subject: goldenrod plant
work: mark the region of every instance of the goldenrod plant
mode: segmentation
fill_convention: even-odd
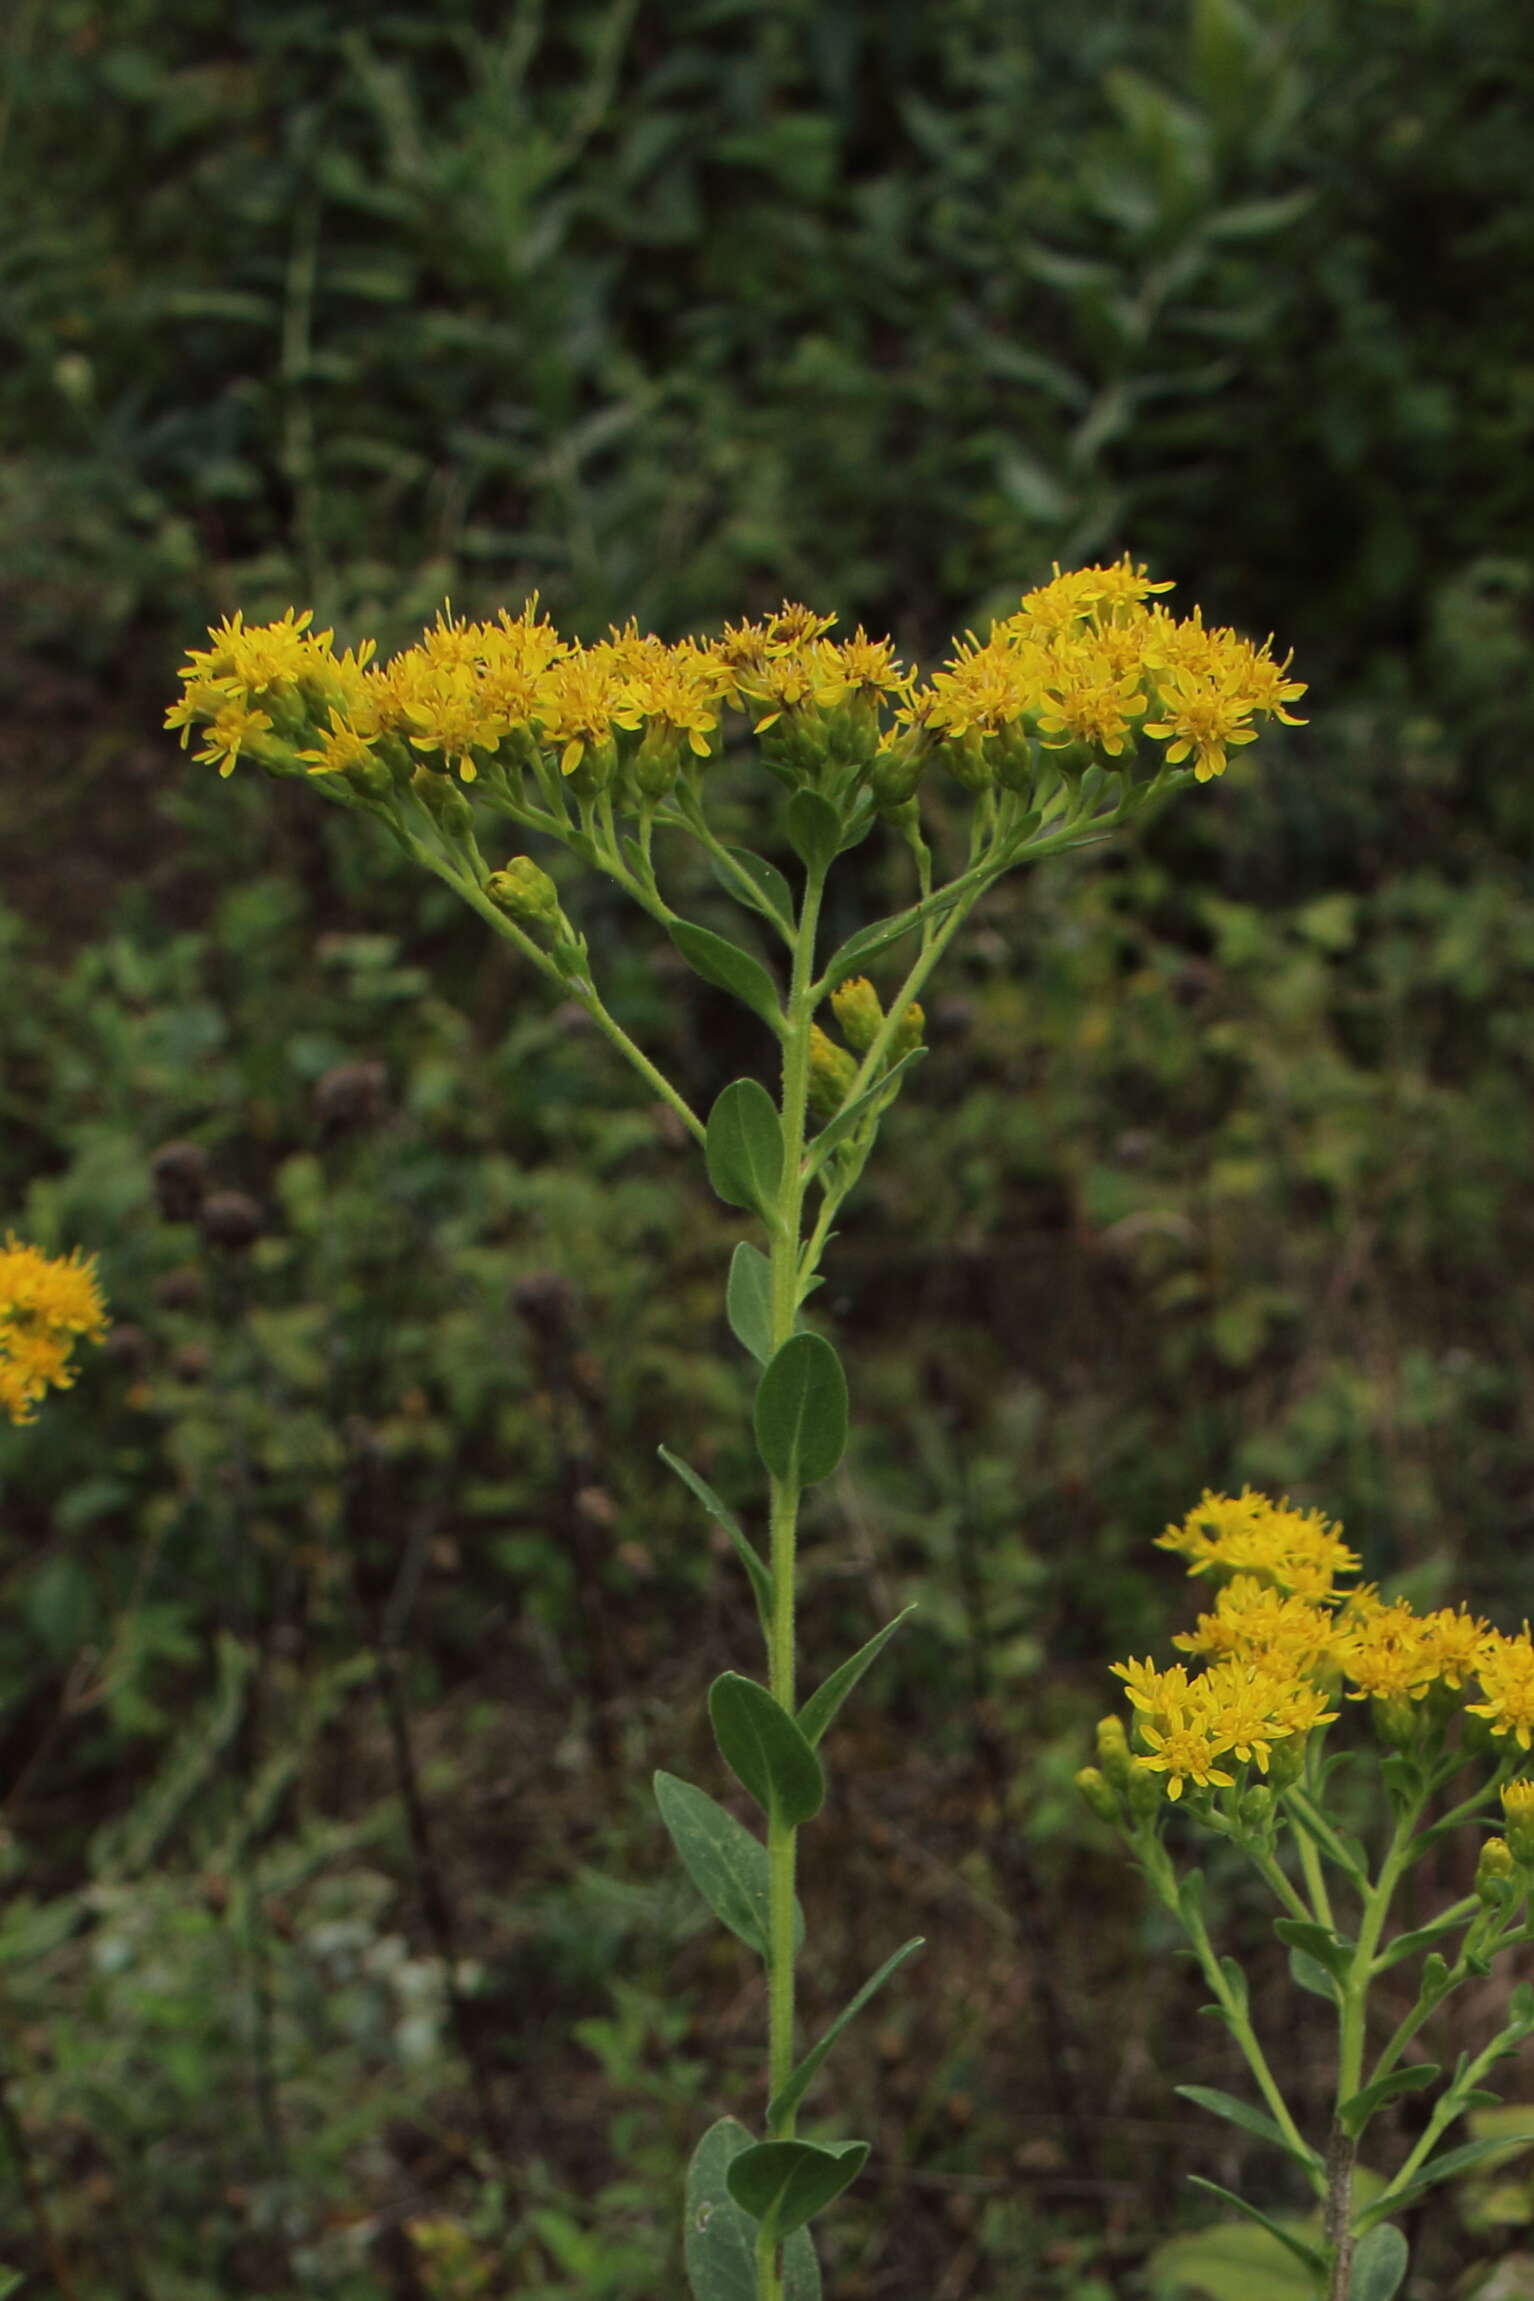
[[[808,2225],[859,2173],[868,2144],[801,2137],[799,2112],[841,2031],[921,1943],[897,1944],[825,2033],[801,2055],[795,2020],[798,1837],[826,1796],[822,1744],[834,1717],[899,1624],[890,1622],[805,1694],[795,1643],[796,1548],[801,1496],[836,1470],[846,1443],[848,1384],[812,1300],[834,1224],[872,1151],[881,1120],[923,1056],[922,991],[981,897],[1007,872],[1107,837],[1155,800],[1211,778],[1305,691],[1270,647],[1169,611],[1144,569],[1124,561],[1055,575],[980,639],[968,636],[928,679],[903,666],[888,640],[832,637],[835,618],[799,606],[670,645],[629,626],[588,647],[562,638],[535,602],[482,623],[441,615],[418,643],[382,664],[369,643],[342,651],[301,612],[259,627],[232,616],[189,659],[168,723],[224,776],[243,759],[371,816],[597,1026],[699,1145],[714,1192],[752,1226],[733,1251],[724,1298],[730,1329],[755,1366],[754,1431],[767,1485],[767,1553],[681,1455],[664,1457],[729,1539],[754,1592],[766,1647],[765,1680],[731,1669],[714,1679],[708,1704],[723,1763],[763,1817],[752,1831],[704,1788],[662,1771],[654,1783],[661,1819],[702,1899],[765,1968],[769,2035],[758,2126],[724,2117],[700,2140],[687,2181],[685,2255],[695,2301],[812,2301],[821,2283]],[[690,967],[757,1017],[776,1056],[776,1091],[743,1076],[699,1114],[608,1009],[589,945],[558,881],[532,853],[497,854],[508,826],[612,881],[652,920]],[[839,859],[880,829],[904,844],[912,878],[910,902],[825,953],[820,932],[827,883]],[[718,782],[739,728],[760,761],[765,836],[790,870],[719,829]],[[675,840],[700,846],[726,896],[749,918],[751,946],[683,914],[673,897]],[[939,868],[921,800],[933,770],[955,785],[962,844],[952,867]],[[891,985],[881,995],[865,970],[899,954]]]
[[[1130,1715],[1109,1714],[1098,1727],[1098,1763],[1077,1776],[1088,1805],[1125,1835],[1157,1898],[1185,1931],[1222,2021],[1247,2062],[1260,2102],[1196,2085],[1178,2091],[1290,2157],[1319,2205],[1314,2234],[1278,2222],[1211,2182],[1201,2184],[1268,2229],[1313,2276],[1318,2301],[1391,2301],[1408,2267],[1408,2242],[1392,2217],[1502,2145],[1494,2140],[1439,2146],[1460,2115],[1497,2100],[1483,2079],[1534,2032],[1534,1985],[1514,1986],[1495,2036],[1477,2053],[1461,2052],[1449,2073],[1417,2051],[1418,2034],[1457,1988],[1489,1974],[1498,1953],[1534,1938],[1534,1779],[1523,1774],[1534,1738],[1534,1638],[1495,1629],[1460,1606],[1423,1612],[1356,1579],[1361,1561],[1326,1516],[1245,1490],[1237,1497],[1211,1493],[1159,1538],[1208,1592],[1208,1610],[1172,1641],[1188,1661],[1119,1663]],[[1176,1869],[1166,1827],[1175,1815],[1241,1851],[1271,1894],[1295,1983],[1331,2005],[1337,2028],[1334,2104],[1327,2132],[1305,2134],[1257,2033],[1242,1967],[1213,1946],[1201,1871]],[[1391,1931],[1391,1910],[1412,1870],[1445,1841],[1502,1821],[1503,1832],[1482,1839],[1471,1892],[1422,1923]],[[1388,2179],[1355,2198],[1357,2151],[1375,2116],[1403,2095],[1435,2095],[1420,2134]],[[1417,1971],[1416,1997],[1383,2039],[1370,2033],[1371,1989],[1402,1966]]]

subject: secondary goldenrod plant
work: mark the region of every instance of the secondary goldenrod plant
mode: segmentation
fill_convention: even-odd
[[[923,1053],[922,988],[984,893],[1012,869],[1105,837],[1156,797],[1209,778],[1304,691],[1267,648],[1168,611],[1144,571],[1128,561],[1058,575],[923,682],[880,640],[831,638],[833,619],[799,607],[669,646],[630,627],[590,647],[566,642],[532,603],[487,623],[440,618],[418,644],[380,665],[370,645],[343,652],[302,613],[253,629],[235,615],[190,657],[169,723],[224,775],[243,757],[373,817],[591,1019],[700,1144],[714,1191],[754,1224],[733,1252],[725,1298],[730,1328],[757,1365],[753,1427],[769,1490],[765,1557],[721,1499],[674,1453],[665,1458],[728,1535],[754,1591],[766,1644],[766,1683],[731,1669],[714,1680],[708,1704],[723,1760],[764,1816],[765,1836],[750,1831],[705,1790],[663,1771],[655,1780],[661,1816],[693,1884],[767,1971],[768,2039],[763,2132],[723,2118],[702,2138],[689,2175],[685,2256],[696,2301],[812,2301],[820,2282],[807,2225],[859,2172],[868,2145],[805,2140],[795,2130],[801,2105],[843,2027],[919,1943],[898,1947],[802,2059],[795,2035],[795,1970],[804,1930],[795,1890],[798,1834],[823,1804],[822,1737],[896,1625],[888,1624],[804,1698],[795,1639],[796,1541],[801,1494],[833,1472],[844,1450],[848,1391],[834,1347],[805,1315],[834,1221],[867,1162],[882,1118]],[[702,1117],[609,1012],[588,945],[551,875],[525,851],[494,865],[483,846],[507,827],[559,847],[624,890],[695,971],[759,1017],[777,1053],[777,1092],[742,1077]],[[827,879],[841,857],[883,826],[906,846],[913,899],[824,954],[819,931]],[[719,831],[718,781],[732,713],[753,740],[773,809],[763,829],[792,872]],[[755,949],[682,914],[668,889],[674,840],[701,846],[724,892],[750,919]],[[921,785],[935,766],[968,796],[967,830],[955,868],[940,874],[923,828]],[[898,947],[902,970],[885,998],[862,970]]]
[[[49,1390],[70,1388],[76,1377],[74,1349],[82,1341],[101,1342],[109,1324],[93,1261],[76,1251],[65,1257],[51,1256],[7,1233],[0,1251],[0,1410],[13,1425],[35,1420],[37,1408]],[[22,2155],[22,2184],[42,2248],[62,2290],[70,2290],[40,2186],[32,2176],[23,2129],[4,2101],[4,2075],[0,2064],[0,2104],[6,2107],[9,2138]],[[24,2279],[0,2265],[0,2301],[23,2284]]]
[[[1322,2301],[1391,2301],[1408,2266],[1407,2240],[1389,2217],[1503,2144],[1481,2141],[1442,2151],[1440,2141],[1459,2115],[1498,2098],[1482,2088],[1486,2072],[1534,2033],[1534,1985],[1513,1988],[1500,2029],[1479,2053],[1461,2052],[1450,2074],[1412,2051],[1420,2030],[1458,1987],[1488,1974],[1498,1952],[1534,1938],[1534,1780],[1519,1775],[1534,1738],[1534,1643],[1527,1625],[1510,1637],[1459,1608],[1422,1613],[1355,1580],[1361,1562],[1319,1510],[1302,1511],[1246,1490],[1238,1497],[1213,1494],[1159,1537],[1211,1591],[1211,1607],[1173,1641],[1191,1660],[1160,1669],[1151,1658],[1119,1664],[1132,1714],[1100,1722],[1097,1764],[1077,1777],[1091,1809],[1123,1831],[1157,1897],[1186,1932],[1221,2019],[1241,2048],[1264,2106],[1198,2085],[1177,2091],[1289,2155],[1321,2206],[1313,2239],[1208,2181],[1203,2185],[1263,2225],[1309,2269]],[[1165,1827],[1175,1814],[1240,1849],[1272,1893],[1294,1980],[1334,2008],[1338,2035],[1333,2112],[1325,2135],[1305,2136],[1258,2037],[1242,1968],[1213,1948],[1200,1870],[1176,1871]],[[1506,1832],[1483,1840],[1471,1892],[1424,1923],[1391,1933],[1391,1907],[1415,1865],[1457,1832],[1482,1829],[1499,1805]],[[1354,2202],[1356,2151],[1372,2120],[1390,2101],[1440,2088],[1418,2138],[1385,2185]],[[1383,2040],[1370,2038],[1370,1992],[1382,1976],[1418,1960],[1416,1996]],[[1366,1704],[1373,1733],[1331,1748],[1328,1734],[1357,1716]]]
[[[72,1351],[79,1340],[101,1341],[108,1324],[92,1261],[82,1259],[78,1251],[65,1258],[47,1256],[8,1233],[0,1250],[0,1407],[14,1425],[30,1421],[49,1388],[68,1388],[76,1378]]]

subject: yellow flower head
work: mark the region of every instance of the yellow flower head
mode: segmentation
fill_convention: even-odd
[[[1417,1616],[1406,1600],[1371,1609],[1339,1635],[1338,1652],[1344,1674],[1352,1683],[1351,1699],[1422,1699],[1439,1674],[1433,1640],[1423,1619]]]
[[[1341,1529],[1316,1510],[1303,1512],[1245,1488],[1237,1498],[1205,1491],[1198,1506],[1181,1522],[1167,1527],[1156,1543],[1185,1557],[1190,1574],[1222,1577],[1244,1572],[1287,1594],[1322,1599],[1330,1594],[1336,1576],[1357,1571],[1359,1557],[1341,1540]]]
[[[1145,733],[1167,743],[1166,760],[1172,767],[1191,761],[1196,778],[1203,782],[1224,772],[1229,750],[1256,741],[1258,731],[1249,724],[1254,706],[1250,700],[1207,683],[1187,671],[1172,671],[1162,688],[1157,716],[1145,720]]]
[[[315,747],[298,752],[298,756],[312,774],[343,773],[349,768],[370,764],[378,734],[362,734],[340,710],[331,708],[328,725],[319,735]]]
[[[1235,1776],[1221,1769],[1216,1761],[1231,1749],[1230,1736],[1203,1717],[1173,1709],[1160,1726],[1142,1722],[1140,1731],[1149,1749],[1140,1761],[1146,1769],[1167,1775],[1167,1797],[1174,1802],[1181,1798],[1185,1782],[1191,1779],[1198,1787],[1231,1786]]]
[[[101,1341],[108,1323],[92,1260],[83,1260],[77,1252],[66,1258],[50,1258],[8,1233],[0,1253],[0,1406],[14,1424],[29,1421],[47,1388],[69,1388],[76,1375],[70,1357],[75,1340]]]
[[[1431,1660],[1436,1680],[1447,1688],[1457,1691],[1463,1688],[1474,1674],[1488,1628],[1484,1621],[1468,1613],[1463,1605],[1457,1609],[1440,1609],[1423,1617],[1421,1627],[1425,1650]]]
[[[1281,1590],[1258,1574],[1239,1573],[1218,1592],[1213,1611],[1199,1615],[1195,1630],[1174,1635],[1172,1643],[1185,1651],[1215,1658],[1226,1656],[1270,1671],[1290,1675],[1323,1667],[1331,1657],[1336,1620],[1326,1604]]]
[[[1483,1639],[1476,1663],[1476,1673],[1486,1700],[1466,1705],[1468,1713],[1486,1719],[1494,1736],[1512,1738],[1526,1752],[1534,1741],[1534,1641],[1526,1621],[1520,1634],[1511,1637],[1492,1629]]]

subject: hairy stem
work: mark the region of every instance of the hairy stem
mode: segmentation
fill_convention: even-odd
[[[1351,2226],[1352,2183],[1356,2146],[1339,2123],[1333,2126],[1326,2154],[1326,2192],[1323,2216],[1323,2231],[1331,2263],[1327,2301],[1347,2301],[1355,2239]]]
[[[1374,1977],[1376,1956],[1391,1901],[1402,1874],[1410,1864],[1412,1838],[1423,1805],[1420,1797],[1398,1820],[1375,1882],[1366,1892],[1358,1937],[1344,1986],[1340,2017],[1337,2103],[1339,2107],[1361,2089],[1366,2036],[1368,1991]]]

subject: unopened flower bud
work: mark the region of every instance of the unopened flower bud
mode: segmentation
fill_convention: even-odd
[[[1289,1788],[1303,1776],[1305,1761],[1305,1735],[1293,1734],[1275,1744],[1271,1753],[1267,1778],[1269,1787],[1276,1792]]]
[[[818,1025],[811,1026],[808,1096],[812,1111],[823,1121],[833,1118],[840,1112],[857,1074],[857,1065],[852,1055],[844,1048],[837,1046]]]
[[[843,982],[831,995],[831,1004],[838,1024],[848,1045],[860,1055],[872,1046],[885,1019],[881,1003],[870,981],[860,975]]]
[[[1534,1780],[1520,1779],[1507,1784],[1501,1791],[1501,1802],[1506,1823],[1506,1837],[1514,1861],[1522,1867],[1534,1866]]]
[[[1096,1749],[1099,1767],[1109,1782],[1116,1790],[1123,1791],[1128,1787],[1133,1764],[1123,1721],[1117,1714],[1110,1714],[1099,1720],[1096,1731]]]
[[[1168,1777],[1141,1759],[1131,1759],[1127,1798],[1130,1814],[1134,1820],[1146,1820],[1158,1812],[1167,1796]]]
[[[680,732],[662,723],[652,721],[647,727],[631,766],[634,785],[645,798],[656,800],[666,797],[674,785],[683,755],[683,740]]]
[[[1415,1746],[1418,1736],[1419,1719],[1417,1705],[1405,1695],[1392,1695],[1371,1703],[1372,1720],[1378,1737],[1388,1747],[1408,1752]]]
[[[869,766],[868,783],[881,811],[901,809],[911,804],[921,779],[928,743],[924,735],[913,730],[905,735],[892,738],[881,744]]]
[[[1516,1864],[1507,1841],[1499,1836],[1486,1840],[1481,1849],[1474,1880],[1474,1892],[1487,1908],[1506,1909],[1513,1896]]]
[[[963,736],[945,741],[940,745],[938,755],[944,768],[964,789],[977,793],[993,788],[997,780],[995,764],[980,736],[972,731]]]
[[[991,746],[996,763],[997,779],[1002,788],[1025,795],[1033,789],[1037,768],[1036,754],[1023,722],[1017,721],[1008,724],[998,732]]]
[[[1085,1803],[1095,1816],[1111,1826],[1118,1827],[1122,1825],[1122,1813],[1118,1798],[1100,1770],[1094,1767],[1084,1767],[1075,1774],[1075,1784]]]
[[[365,798],[376,800],[388,797],[394,788],[394,777],[386,761],[369,751],[359,751],[342,769],[343,778],[349,786]]]
[[[1450,1982],[1450,1969],[1446,1960],[1440,1952],[1434,1951],[1428,1954],[1424,1961],[1418,1994],[1424,2002],[1434,2002],[1447,1992]]]
[[[920,1003],[912,1002],[905,1008],[892,1037],[889,1053],[891,1063],[897,1062],[924,1044],[925,1015]]]
[[[1243,1830],[1259,1834],[1265,1831],[1272,1817],[1274,1798],[1273,1790],[1267,1782],[1252,1783],[1242,1795],[1239,1802],[1239,1821]]]
[[[411,789],[441,829],[450,837],[461,837],[473,827],[473,811],[470,802],[449,776],[424,765],[417,768],[411,776]]]
[[[497,907],[519,921],[555,923],[560,915],[558,891],[553,879],[527,855],[512,857],[503,869],[492,873],[486,883],[486,891]]]

